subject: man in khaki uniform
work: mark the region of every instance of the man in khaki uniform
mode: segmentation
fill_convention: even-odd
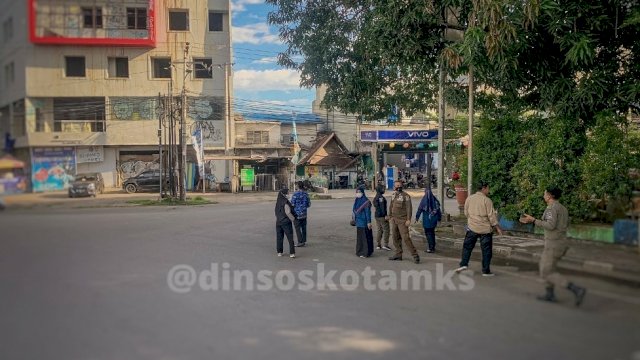
[[[402,243],[403,241],[412,255],[416,264],[420,263],[420,259],[416,249],[412,242],[409,233],[409,226],[411,222],[412,208],[411,198],[407,193],[403,191],[403,182],[399,180],[394,183],[394,194],[392,195],[388,213],[388,217],[390,221],[391,233],[396,251],[395,255],[389,258],[389,260],[402,260]]]
[[[545,192],[543,196],[547,206],[540,221],[532,216],[525,214],[519,219],[523,223],[532,223],[543,228],[545,242],[539,265],[540,276],[545,280],[546,294],[537,298],[544,301],[557,302],[554,292],[555,286],[569,289],[575,295],[575,305],[580,306],[586,294],[586,289],[569,282],[561,275],[557,271],[557,263],[566,253],[568,249],[568,243],[566,235],[569,222],[568,210],[558,201],[561,195],[561,191],[556,188],[548,188]]]
[[[502,231],[498,224],[497,213],[493,206],[492,200],[488,197],[489,193],[489,187],[487,183],[481,182],[478,187],[478,191],[466,199],[464,209],[465,216],[467,217],[467,229],[464,241],[460,266],[455,272],[467,271],[471,254],[479,238],[480,240],[482,255],[482,276],[493,276],[490,267],[492,256],[492,249],[493,229],[495,228],[501,236]]]

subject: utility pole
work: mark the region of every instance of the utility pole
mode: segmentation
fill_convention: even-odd
[[[443,214],[446,214],[444,197],[445,193],[444,178],[444,158],[445,136],[445,105],[444,84],[446,79],[446,75],[444,67],[444,61],[440,61],[439,78],[439,119],[438,142],[438,172],[437,176],[438,188],[438,197],[441,202],[441,209]]]
[[[163,171],[163,159],[162,128],[163,116],[166,116],[166,111],[163,111],[163,115],[158,117],[159,122],[158,125],[158,132],[157,130],[159,145],[159,156],[160,176],[159,193],[160,199],[162,199],[163,191],[163,184],[164,180]],[[162,94],[158,93],[158,100],[157,109],[161,109],[160,106],[164,106],[161,99],[161,95]],[[165,110],[167,109],[162,109]]]
[[[471,64],[469,68],[468,78],[468,82],[469,90],[468,99],[469,103],[468,108],[469,117],[468,130],[468,164],[467,187],[469,195],[473,194],[473,134],[474,112],[474,78],[473,67]]]
[[[168,165],[170,184],[170,195],[172,199],[176,199],[176,190],[177,186],[176,181],[177,179],[175,171],[176,171],[175,162],[176,153],[175,144],[175,122],[173,100],[173,85],[172,87],[173,80],[171,80],[169,84],[168,99],[168,111],[169,116],[168,131],[168,140],[169,152]]]
[[[181,95],[181,112],[180,135],[179,134],[181,161],[180,159],[179,167],[180,201],[186,201],[186,145],[187,141],[186,136],[186,95],[187,59],[189,51],[189,42],[186,41],[183,56],[183,83]]]

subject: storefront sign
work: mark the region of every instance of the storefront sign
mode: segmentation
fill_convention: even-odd
[[[255,173],[253,168],[245,168],[241,169],[241,186],[251,187],[254,186],[255,182]]]
[[[361,140],[364,142],[380,142],[403,141],[421,141],[437,139],[438,137],[438,130],[375,130],[373,131],[361,131]]]
[[[76,159],[78,164],[83,163],[87,163],[104,162],[104,150],[103,146],[91,146],[89,147],[77,147],[76,152]]]

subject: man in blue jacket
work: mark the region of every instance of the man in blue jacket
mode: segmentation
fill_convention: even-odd
[[[301,180],[296,183],[297,187],[297,191],[293,195],[291,201],[296,217],[294,223],[298,240],[297,247],[302,247],[306,246],[307,236],[307,209],[311,206],[310,199],[305,189],[304,184]]]

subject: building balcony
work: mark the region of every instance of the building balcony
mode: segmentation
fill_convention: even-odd
[[[155,2],[151,0],[99,0],[93,1],[71,0],[29,0],[29,29],[31,42],[37,44],[70,45],[155,46]]]

